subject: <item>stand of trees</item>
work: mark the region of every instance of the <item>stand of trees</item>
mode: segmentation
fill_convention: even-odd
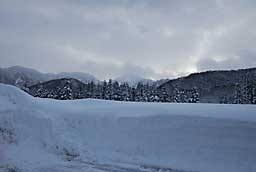
[[[50,98],[64,100],[76,99],[93,98],[98,99],[122,101],[145,102],[164,102],[187,103],[196,103],[200,102],[200,97],[202,102],[206,102],[209,100],[205,99],[207,92],[201,87],[198,88],[191,85],[191,89],[189,86],[184,87],[178,84],[168,85],[164,84],[160,86],[157,86],[153,84],[144,83],[140,82],[135,86],[131,86],[127,83],[120,83],[116,81],[111,80],[100,82],[94,83],[96,82],[83,83],[78,80],[70,78],[64,78],[62,79],[52,80],[29,87],[24,90],[35,97]],[[256,82],[255,77],[244,74],[244,75],[238,78],[242,78],[236,82],[222,88],[216,87],[216,91],[211,94],[208,93],[208,95],[212,95],[217,94],[214,98],[214,103],[233,104],[256,104]],[[213,88],[212,91],[215,91]]]
[[[199,102],[199,93],[197,87],[190,90],[185,92],[186,91],[176,89],[172,94],[168,94],[165,87],[157,88],[154,86],[149,84],[145,84],[140,82],[135,86],[131,86],[127,83],[119,83],[110,79],[110,80],[95,84],[97,83],[92,82],[88,83],[80,90],[80,94],[73,98],[75,99],[88,98],[104,99],[107,100],[125,101],[142,102],[166,102],[189,103],[195,103]]]
[[[256,81],[254,80],[245,80],[245,82],[237,83],[236,84],[235,89],[234,102],[232,103],[239,104],[256,104]]]
[[[232,95],[227,96],[223,96],[220,102],[220,103],[227,104],[256,104],[256,83],[255,76],[249,73],[244,73],[240,76],[240,80],[237,81],[234,86],[234,94]]]

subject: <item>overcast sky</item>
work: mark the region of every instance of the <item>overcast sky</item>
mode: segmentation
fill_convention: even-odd
[[[256,0],[154,0],[0,0],[0,67],[6,67],[16,65],[34,68],[42,72],[49,72],[76,71],[90,73],[101,79],[114,78],[120,75],[139,75],[143,77],[156,79],[163,78],[170,78],[187,74],[192,72],[219,69],[236,69],[256,66]]]

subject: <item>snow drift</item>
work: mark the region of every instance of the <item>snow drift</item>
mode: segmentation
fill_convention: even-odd
[[[156,167],[166,169],[177,169],[187,171],[212,172],[256,172],[256,106],[246,105],[192,104],[173,104],[139,103],[118,102],[89,99],[85,100],[63,101],[35,98],[28,95],[15,87],[0,84],[0,167],[14,166],[23,171],[50,171],[57,166],[81,162],[87,162],[109,164],[126,164],[147,167]]]

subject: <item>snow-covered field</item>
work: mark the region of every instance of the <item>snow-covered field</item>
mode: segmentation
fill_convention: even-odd
[[[165,172],[186,172],[190,171],[207,172],[256,172],[256,106],[244,105],[191,104],[168,104],[146,103],[128,103],[88,99],[84,100],[62,101],[34,98],[14,87],[0,84],[0,171],[45,172],[144,172],[160,171]]]

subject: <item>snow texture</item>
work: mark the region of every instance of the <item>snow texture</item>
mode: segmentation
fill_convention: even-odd
[[[32,97],[15,87],[0,84],[0,171],[18,171],[35,172],[69,171],[74,172],[79,171],[98,172],[102,171],[119,172],[148,172],[152,171],[179,172],[195,171],[202,172],[256,172],[256,106],[250,105],[193,104],[141,103],[107,101],[94,99],[61,101],[50,99],[42,99]]]

